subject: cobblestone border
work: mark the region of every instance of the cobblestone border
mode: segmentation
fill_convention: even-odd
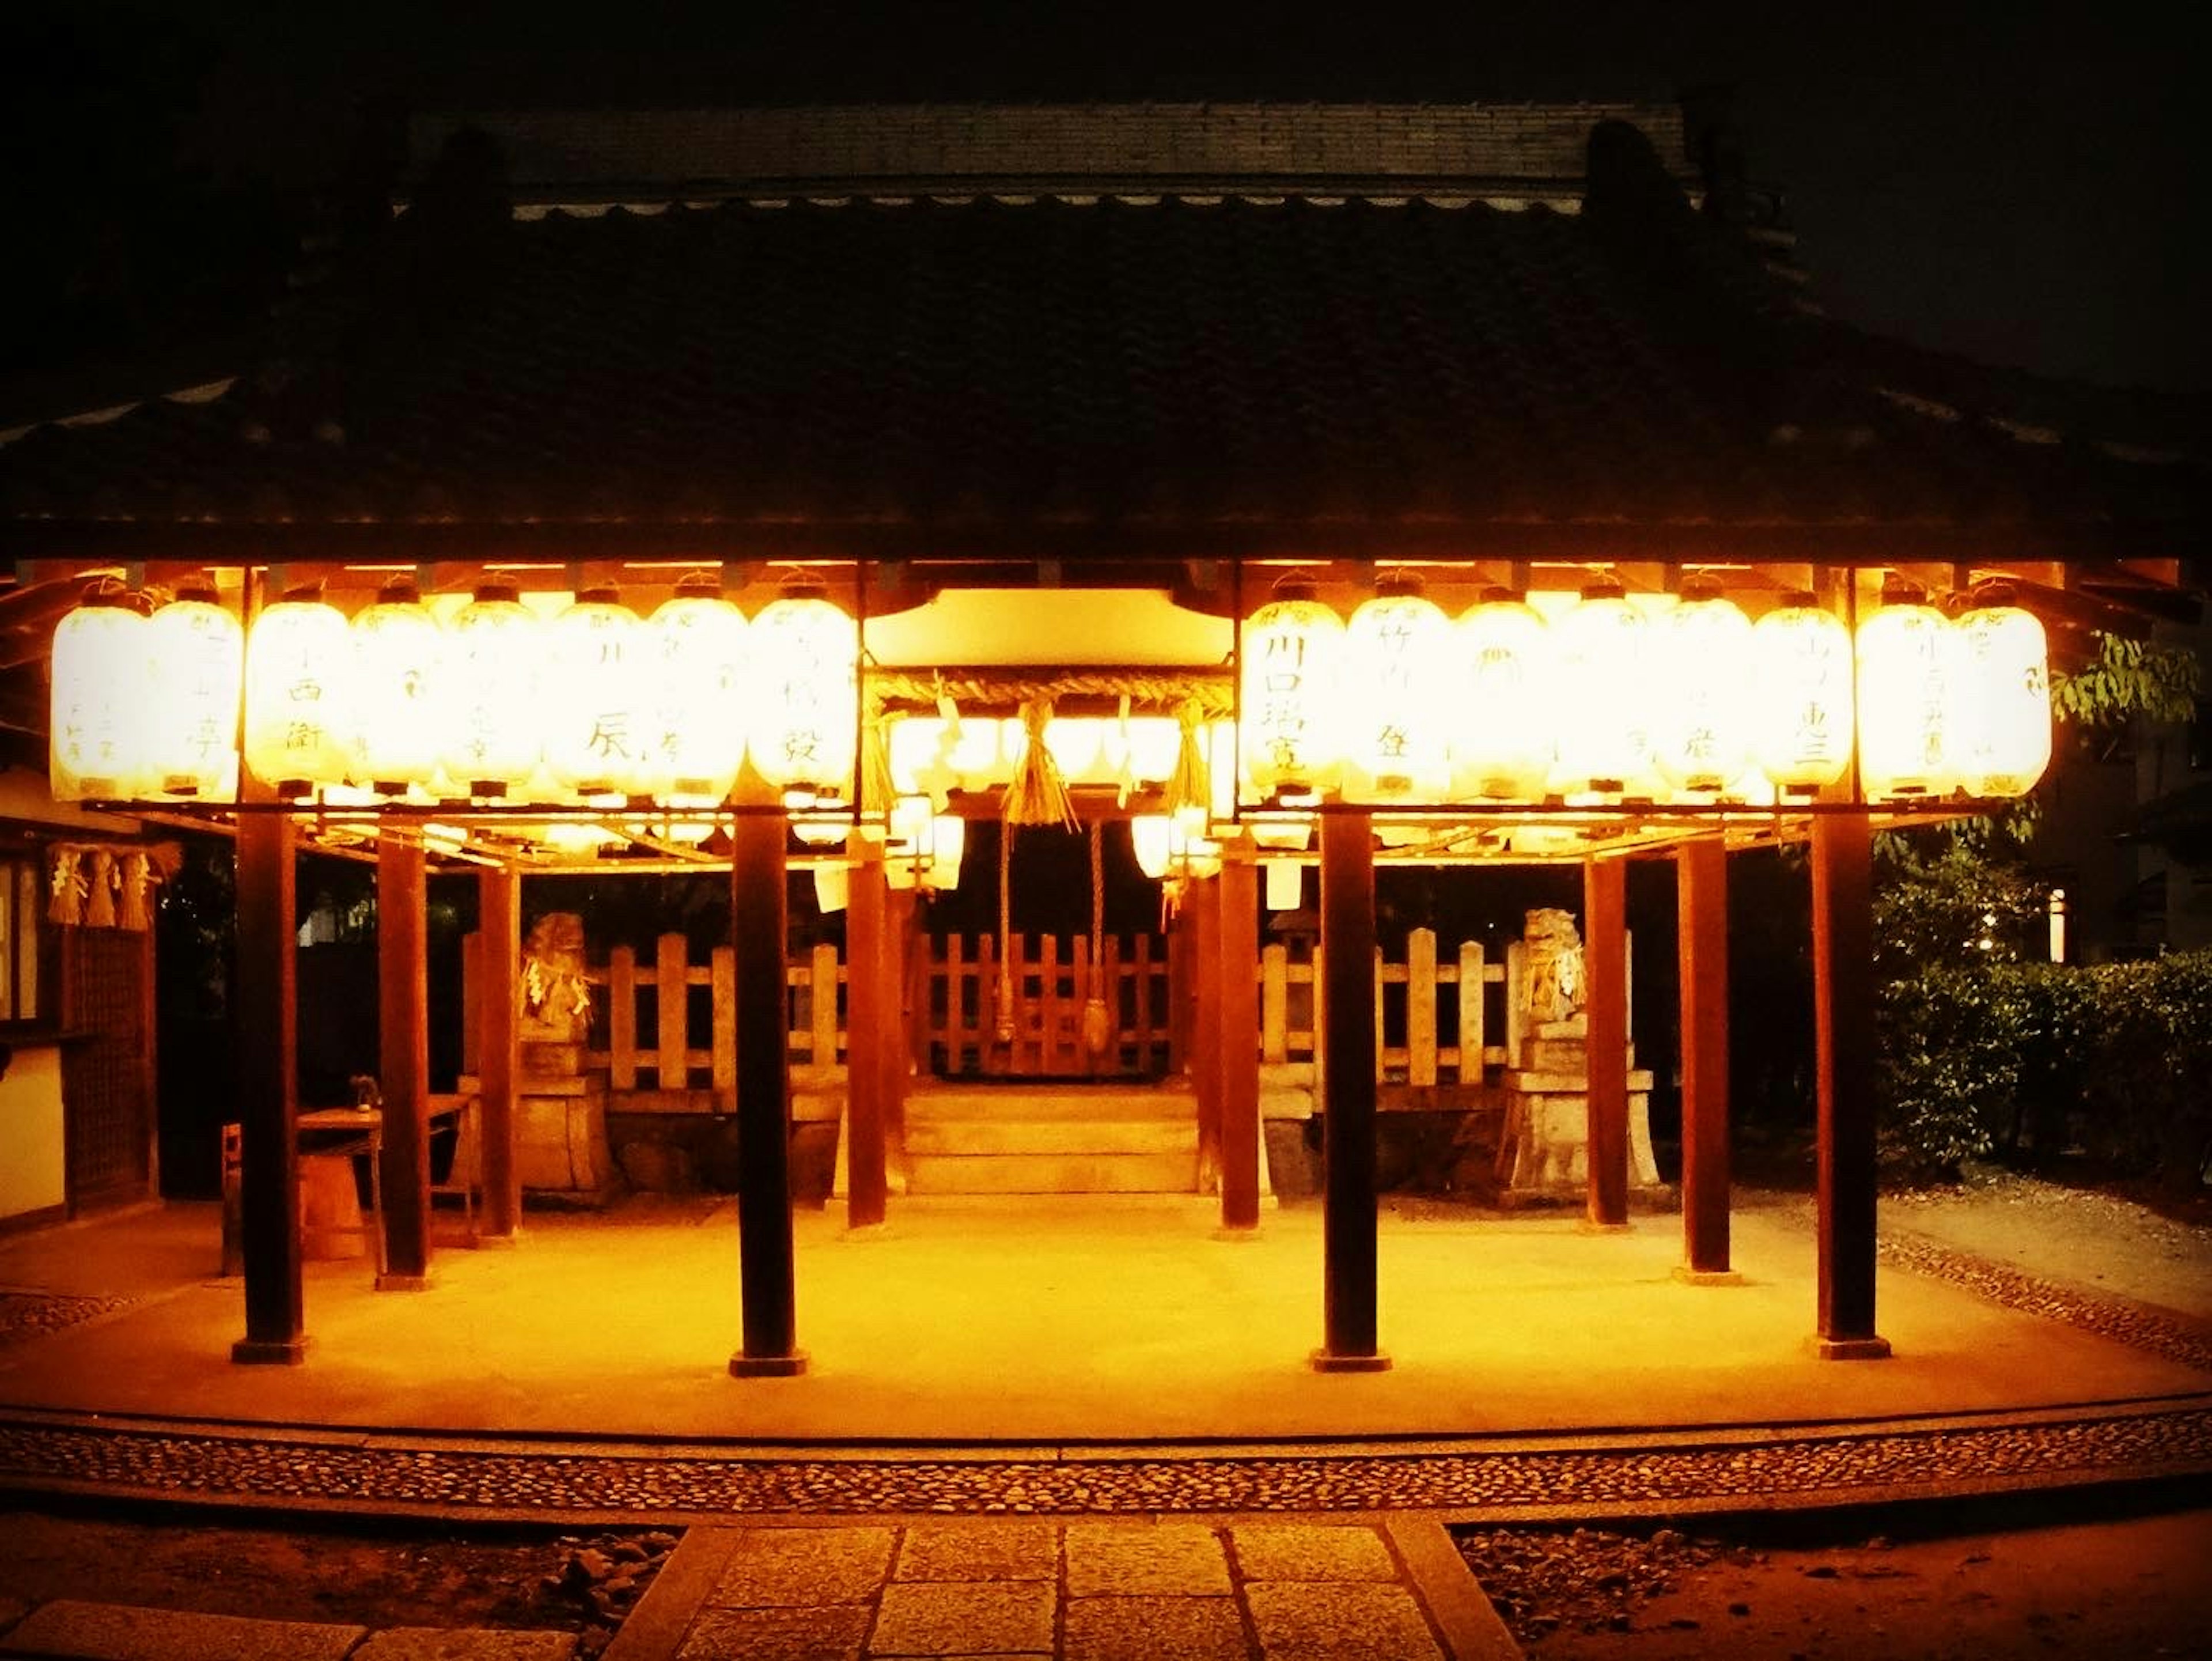
[[[2056,1321],[2212,1373],[2212,1330],[2161,1315],[2141,1306],[2069,1287],[1990,1260],[1944,1247],[1920,1236],[1884,1233],[1877,1240],[1878,1258],[1887,1264],[1962,1286],[1991,1303]]]
[[[0,1345],[25,1342],[60,1331],[88,1320],[134,1305],[140,1299],[125,1296],[66,1294],[8,1292],[0,1293]]]
[[[898,1455],[802,1458],[657,1451],[552,1452],[542,1449],[370,1445],[334,1439],[0,1422],[0,1487],[127,1490],[209,1501],[415,1511],[609,1518],[749,1512],[872,1514],[947,1512],[1047,1514],[1409,1509],[1589,1512],[1741,1499],[1767,1505],[1799,1498],[1845,1502],[1917,1488],[2053,1485],[2112,1477],[2212,1471],[2212,1407],[2195,1406],[2065,1421],[1791,1434],[1711,1446],[1526,1449],[1445,1452],[944,1460]]]

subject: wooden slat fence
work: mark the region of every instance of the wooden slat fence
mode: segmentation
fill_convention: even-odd
[[[983,934],[971,940],[951,934],[934,942],[923,1020],[927,1065],[949,1076],[1157,1077],[1170,1070],[1170,985],[1164,940],[1149,934],[1106,937],[1096,962],[1089,936],[1011,935],[1002,961],[996,936]],[[1106,1016],[1106,1045],[1094,1053],[1085,1042],[1085,1008],[1095,995]],[[1012,986],[1011,1030],[1001,1032],[1000,986]]]
[[[1173,994],[1166,940],[1156,935],[1109,937],[1095,978],[1089,937],[1016,936],[1002,964],[994,935],[939,937],[915,967],[915,1056],[932,1070],[951,1075],[1157,1077],[1169,1072]],[[714,947],[705,964],[690,962],[682,934],[661,935],[648,959],[623,946],[588,971],[592,1008],[583,1065],[606,1070],[611,1090],[711,1088],[720,1094],[736,1087],[734,958],[730,947]],[[1475,940],[1441,952],[1433,930],[1413,931],[1402,962],[1377,954],[1375,982],[1379,1080],[1420,1086],[1480,1084],[1484,1068],[1510,1065],[1522,1041],[1517,993],[1522,946],[1515,941],[1494,957]],[[1259,1059],[1264,1063],[1322,1063],[1321,948],[1269,944],[1255,968],[1260,992]],[[846,976],[835,946],[823,943],[787,966],[788,1056],[794,1066],[837,1067],[847,1056]],[[1083,1017],[1095,984],[1105,1003],[1110,1040],[1097,1055],[1084,1043]],[[1001,1043],[997,991],[1005,975],[1016,987],[1013,1033]],[[664,1021],[663,1008],[679,1005],[681,1019]]]

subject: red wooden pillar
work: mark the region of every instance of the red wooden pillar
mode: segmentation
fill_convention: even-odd
[[[885,1042],[896,1027],[896,999],[886,1000],[885,959],[889,954],[888,893],[882,847],[857,834],[851,839],[847,916],[848,1051],[848,1140],[847,1226],[858,1229],[884,1223],[887,1208]]]
[[[431,1182],[428,1082],[425,855],[419,837],[380,830],[377,846],[380,1051],[378,1078],[383,1098],[381,1197],[386,1214],[377,1220],[386,1236],[387,1265],[377,1283],[380,1290],[418,1290],[427,1287],[430,1256]]]
[[[1685,1238],[1683,1278],[1701,1281],[1735,1281],[1730,1262],[1730,1174],[1726,847],[1716,836],[1685,843],[1677,853],[1682,1088],[1682,1204]]]
[[[1618,859],[1584,861],[1586,933],[1584,958],[1587,1024],[1588,1177],[1586,1209],[1588,1223],[1599,1228],[1627,1226],[1628,1152],[1628,1057],[1625,864]]]
[[[1310,1357],[1311,1366],[1322,1372],[1385,1371],[1391,1363],[1379,1349],[1377,1333],[1377,1213],[1375,1146],[1377,1063],[1374,986],[1375,891],[1370,814],[1348,812],[1322,814],[1320,879],[1326,1067],[1323,1090],[1324,1138],[1324,1341]]]
[[[737,1120],[739,1161],[738,1208],[742,1348],[728,1360],[730,1373],[738,1377],[794,1376],[805,1371],[805,1357],[796,1347],[794,1247],[789,1180],[789,1095],[786,989],[787,922],[786,821],[770,793],[761,789],[733,820],[732,867],[732,934],[736,981]]]
[[[1203,1192],[1218,1183],[1221,1165],[1222,1087],[1223,1069],[1218,1039],[1222,1021],[1221,898],[1219,877],[1189,879],[1185,886],[1182,921],[1192,932],[1188,962],[1192,986],[1191,1040],[1186,1049],[1198,1113],[1200,1145],[1200,1185]]]
[[[520,988],[520,875],[514,868],[486,868],[479,873],[479,1051],[483,1213],[480,1244],[512,1245],[520,1224],[521,1198],[516,1145],[519,1116]]]
[[[1259,1225],[1260,1162],[1263,1156],[1259,1086],[1257,964],[1259,958],[1258,868],[1249,837],[1239,837],[1225,846],[1219,885],[1218,965],[1220,1020],[1218,1029],[1220,1226],[1224,1230],[1248,1233]]]
[[[1811,836],[1812,891],[1818,1089],[1817,1351],[1826,1359],[1875,1359],[1889,1355],[1890,1345],[1875,1333],[1876,1217],[1870,826],[1864,811],[1815,812]]]
[[[234,1012],[241,1144],[240,1181],[246,1334],[231,1348],[234,1363],[297,1365],[305,1356],[296,1131],[296,946],[295,841],[291,820],[282,812],[241,812],[236,838],[237,1002]],[[252,799],[265,804],[267,794],[249,785]]]

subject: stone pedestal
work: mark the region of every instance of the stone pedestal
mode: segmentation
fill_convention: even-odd
[[[1589,1113],[1586,1015],[1577,1014],[1570,1019],[1537,1021],[1522,1043],[1519,1063],[1505,1072],[1506,1114],[1497,1165],[1504,1200],[1509,1203],[1540,1200],[1576,1200],[1585,1195],[1588,1179]],[[1648,1113],[1652,1073],[1633,1068],[1632,1050],[1628,1080],[1629,1179],[1632,1189],[1656,1189],[1660,1181],[1651,1147]]]

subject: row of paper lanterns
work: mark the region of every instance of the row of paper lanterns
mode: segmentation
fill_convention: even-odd
[[[258,612],[248,631],[201,586],[143,615],[122,592],[94,594],[61,621],[52,651],[52,781],[58,800],[232,800],[241,754],[252,775],[288,799],[348,785],[387,798],[581,803],[654,799],[668,807],[712,807],[726,799],[746,757],[793,807],[849,795],[858,729],[858,632],[853,618],[816,588],[795,582],[750,621],[705,578],[697,578],[644,618],[606,589],[585,589],[563,612],[542,619],[506,581],[487,581],[450,622],[441,624],[409,583],[393,583],[351,618],[312,593],[290,594]]]
[[[1294,581],[1243,625],[1239,729],[1216,721],[1200,734],[1215,776],[1214,818],[1231,812],[1239,774],[1246,802],[1501,803],[1619,800],[1765,801],[1835,784],[1857,757],[1860,789],[1869,800],[2017,796],[2033,786],[2050,759],[2051,715],[2044,632],[2033,616],[1991,590],[1950,618],[1898,582],[1856,630],[1801,593],[1752,621],[1709,581],[1692,577],[1670,608],[1649,611],[1604,581],[1561,608],[1496,590],[1455,621],[1407,581],[1388,581],[1346,620]],[[564,611],[545,619],[495,579],[445,624],[404,582],[349,618],[316,596],[295,593],[262,610],[247,632],[204,586],[144,614],[120,591],[94,595],[61,621],[52,652],[52,783],[59,800],[231,800],[240,764],[288,797],[348,786],[386,798],[714,806],[726,796],[746,756],[794,808],[848,803],[859,718],[857,625],[818,588],[799,582],[749,620],[702,576],[643,618],[606,590],[585,589]],[[920,716],[891,724],[888,759],[899,791],[933,795],[1004,782],[1027,741],[1019,721]],[[1169,776],[1182,737],[1172,719],[1054,718],[1045,741],[1072,782],[1143,786]]]
[[[1857,756],[1859,791],[1870,801],[2015,797],[2032,788],[2048,764],[2052,737],[2046,638],[2039,620],[1992,584],[1954,618],[1928,603],[1923,592],[1893,578],[1881,605],[1853,630],[1808,593],[1793,593],[1753,623],[1708,578],[1691,577],[1671,607],[1647,610],[1611,581],[1595,581],[1549,619],[1520,594],[1496,589],[1455,621],[1410,581],[1388,581],[1346,621],[1294,579],[1247,621],[1242,632],[1241,742],[1246,780],[1261,799],[1297,805],[1329,795],[1375,803],[1772,800],[1778,788],[1800,794],[1838,783]]]

